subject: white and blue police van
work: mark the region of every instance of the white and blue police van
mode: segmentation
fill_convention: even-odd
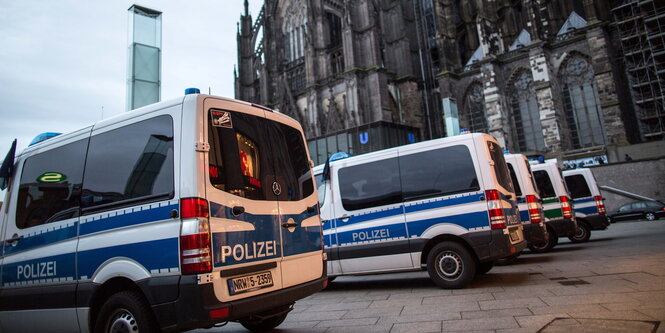
[[[16,157],[11,151],[5,160],[0,175],[8,189],[0,216],[1,255],[0,306],[0,332],[142,332],[175,331],[209,327],[221,322],[237,321],[252,331],[270,330],[284,321],[295,301],[325,288],[327,281],[318,203],[310,161],[301,126],[294,119],[254,104],[202,94],[195,90],[178,99],[153,104],[29,146]]]
[[[526,246],[517,209],[513,187],[501,148],[494,138],[485,134],[467,134],[453,137],[431,140],[332,161],[314,168],[321,209],[325,247],[328,255],[328,275],[332,278],[343,275],[358,275],[427,269],[430,277],[439,286],[445,288],[460,288],[471,282],[476,274],[483,274],[491,269],[494,261],[519,253]]]
[[[542,253],[550,251],[553,247],[557,245],[559,237],[569,237],[575,234],[577,227],[572,201],[565,184],[559,164],[554,160],[548,160],[541,163],[535,161],[531,161],[531,167],[538,191],[542,200],[543,209],[548,233],[547,241],[542,243],[535,243],[528,246],[531,251],[537,253]]]
[[[524,154],[511,154],[509,153],[504,156],[509,170],[515,192],[523,230],[527,244],[541,244],[547,241],[548,236],[541,202],[542,202],[535,184],[528,159]]]
[[[578,168],[563,171],[563,175],[565,182],[573,201],[577,226],[576,233],[568,238],[572,241],[576,243],[588,241],[591,235],[591,230],[606,230],[610,223],[606,215],[606,210],[603,197],[602,197],[594,176],[589,168]]]

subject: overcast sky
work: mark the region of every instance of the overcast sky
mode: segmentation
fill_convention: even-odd
[[[237,23],[243,10],[243,0],[143,0],[139,1],[111,0],[100,1],[72,0],[32,0],[16,1],[2,0],[0,6],[0,158],[4,158],[14,137],[18,139],[18,151],[22,150],[37,134],[45,132],[69,132],[125,111],[126,85],[128,9],[134,3],[162,12],[162,101],[184,95],[184,88],[197,87],[207,93],[209,88],[213,94],[234,98],[233,69],[237,61],[236,44]],[[256,18],[263,1],[249,0],[250,13]]]

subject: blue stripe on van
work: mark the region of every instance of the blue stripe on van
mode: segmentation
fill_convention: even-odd
[[[179,238],[167,238],[169,239],[156,240],[130,244],[126,244],[96,249],[78,252],[78,256],[79,278],[87,277],[88,279],[92,277],[96,270],[106,261],[112,258],[122,257],[131,259],[139,263],[149,271],[163,269],[172,269],[179,270]]]
[[[520,213],[520,220],[523,222],[530,222],[530,215],[528,211],[529,210],[522,210],[518,213]]]
[[[469,213],[465,214],[444,216],[431,219],[422,220],[410,222],[408,224],[408,228],[410,237],[419,237],[429,228],[435,225],[446,223],[459,225],[467,229],[489,227],[489,217],[487,211],[481,211],[479,212]]]
[[[76,279],[75,274],[75,262],[76,257],[75,253],[68,253],[54,256],[47,256],[36,259],[7,264],[3,266],[2,278],[3,286],[21,286],[35,284],[48,284],[66,282],[72,282]]]
[[[573,200],[573,203],[577,204],[582,203],[595,201],[595,198],[593,197],[586,197],[584,198],[578,198]]]
[[[78,221],[71,226],[65,227],[26,237],[17,242],[15,246],[4,246],[5,255],[21,252],[55,243],[76,238],[76,234],[78,226]]]
[[[92,221],[83,223],[80,224],[80,235],[82,236],[103,231],[153,222],[163,220],[171,219],[170,214],[171,211],[179,208],[179,205],[167,205],[141,210],[141,208],[129,208],[125,209],[126,213],[122,214],[117,214],[123,210],[111,212],[107,216],[101,217]],[[85,220],[85,217],[80,218]]]
[[[579,212],[584,214],[587,215],[597,214],[598,212],[597,206],[589,206],[591,207],[577,208],[576,206],[575,211],[575,212]]]

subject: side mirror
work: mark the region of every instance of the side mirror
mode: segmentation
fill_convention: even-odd
[[[12,175],[13,171],[14,161],[17,141],[16,138],[13,142],[11,147],[5,158],[0,166],[0,190],[4,190],[8,187],[9,181]]]

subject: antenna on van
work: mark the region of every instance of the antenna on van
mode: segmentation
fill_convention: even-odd
[[[102,104],[101,109],[101,118],[103,121],[104,117],[104,107]]]

